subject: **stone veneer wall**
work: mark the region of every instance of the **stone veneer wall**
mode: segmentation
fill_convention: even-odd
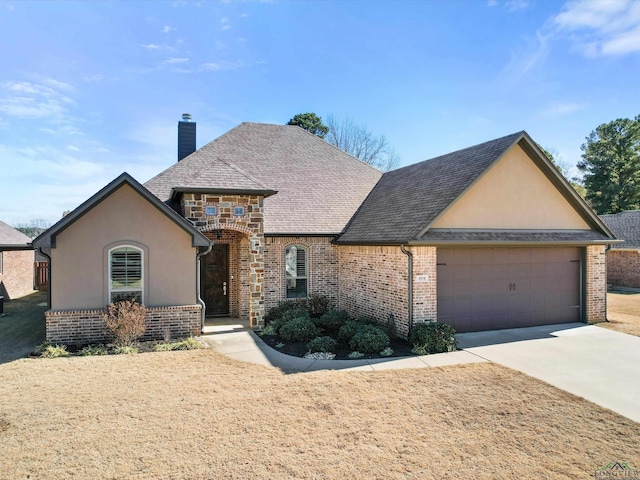
[[[302,245],[308,248],[308,294],[316,293],[326,296],[329,300],[332,307],[336,307],[338,303],[338,247],[331,243],[333,237],[266,237],[264,254],[265,260],[265,307],[266,311],[286,299],[284,258],[285,254],[285,248],[290,245]]]
[[[0,296],[4,296],[6,300],[23,296],[33,292],[34,288],[34,254],[33,250],[26,250],[22,251],[2,251],[2,270],[0,274]]]
[[[586,247],[586,301],[585,320],[589,323],[594,323],[606,320],[607,269],[606,268],[607,259],[604,245],[594,245]]]
[[[93,310],[78,310],[58,311],[50,310],[45,312],[46,326],[46,338],[47,342],[74,345],[83,345],[93,343],[105,343],[111,340],[102,318],[103,310],[95,309]],[[183,306],[147,307],[147,314],[145,318],[146,332],[142,338],[146,340],[163,339],[167,330],[172,338],[199,335],[201,331],[201,305],[195,305]]]
[[[408,310],[408,259],[398,246],[340,246],[338,250],[340,287],[339,292],[339,307],[346,310],[354,317],[371,317],[384,324],[392,321],[397,334],[407,337],[409,331]],[[437,320],[436,247],[411,247],[407,249],[413,254],[413,323]]]
[[[633,288],[640,288],[640,250],[625,250],[611,249],[607,254],[607,283],[614,286]]]
[[[230,252],[230,262],[238,262],[238,278],[238,283],[234,295],[230,300],[236,305],[236,314],[242,319],[249,319],[251,327],[262,327],[264,323],[264,244],[263,221],[263,197],[256,195],[229,195],[197,193],[185,193],[181,199],[182,214],[204,233],[219,231],[233,231],[243,233],[246,237],[231,244],[237,246],[236,253]],[[215,215],[206,215],[206,206],[215,206],[217,210]],[[234,208],[238,206],[244,207],[244,215],[234,216]],[[210,236],[216,242],[216,235]]]

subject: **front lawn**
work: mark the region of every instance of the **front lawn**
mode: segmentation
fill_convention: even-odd
[[[441,368],[364,372],[325,371],[286,375],[276,369],[235,361],[209,349],[126,356],[79,357],[50,359],[24,359],[0,365],[0,478],[203,479],[346,479],[477,478],[592,478],[594,470],[618,460],[637,468],[640,463],[640,424],[517,372],[490,363]]]
[[[610,322],[602,322],[597,325],[624,333],[640,336],[640,293],[634,292],[612,291],[607,294],[607,317]]]

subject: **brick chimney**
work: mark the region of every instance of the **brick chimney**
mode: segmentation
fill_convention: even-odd
[[[191,115],[187,113],[182,115],[182,119],[178,124],[178,162],[196,150],[196,123],[191,121]]]

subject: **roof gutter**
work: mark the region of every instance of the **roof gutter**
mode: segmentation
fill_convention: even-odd
[[[213,242],[209,244],[206,250],[197,254],[196,261],[196,296],[198,304],[201,306],[201,333],[203,333],[205,324],[206,309],[206,305],[200,294],[201,290],[201,257],[202,257],[212,251],[213,245]]]
[[[400,250],[407,256],[408,260],[408,287],[407,285],[408,293],[408,337],[410,337],[412,331],[413,319],[413,256],[412,252],[406,249],[404,245],[400,245]]]

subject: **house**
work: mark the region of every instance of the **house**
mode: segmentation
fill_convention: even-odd
[[[21,232],[0,221],[0,295],[6,299],[11,299],[23,296],[33,292],[34,284],[34,258],[33,247],[30,245],[31,239]]]
[[[617,214],[608,214],[599,216],[609,228],[624,243],[614,244],[607,254],[607,282],[612,286],[632,288],[640,288],[640,210],[618,212]]]
[[[415,322],[447,321],[460,332],[578,321],[597,322],[605,319],[605,246],[616,241],[611,231],[573,190],[524,131],[383,174],[297,126],[243,123],[196,151],[195,124],[187,116],[179,124],[179,161],[141,186],[125,173],[35,240],[33,244],[51,257],[51,307],[47,314],[47,338],[52,341],[81,342],[98,340],[104,333],[99,321],[103,305],[123,295],[138,297],[159,319],[147,319],[155,335],[165,328],[198,333],[206,316],[232,316],[247,320],[254,329],[263,326],[265,311],[280,301],[317,293],[327,296],[334,306],[390,324],[401,335],[407,335]]]

